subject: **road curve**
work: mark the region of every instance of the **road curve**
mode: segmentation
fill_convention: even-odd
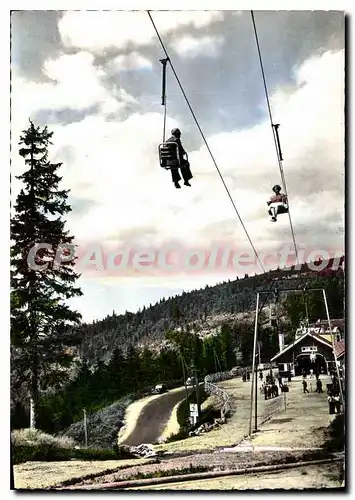
[[[168,423],[175,405],[184,399],[186,394],[184,387],[168,392],[153,400],[144,406],[138,418],[134,429],[129,436],[120,443],[121,444],[129,446],[136,446],[140,444],[151,444],[157,441],[164,431]],[[194,389],[189,387],[188,389],[189,395]]]

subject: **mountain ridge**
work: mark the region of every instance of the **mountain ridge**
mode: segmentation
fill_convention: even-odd
[[[98,361],[108,359],[115,348],[119,347],[124,350],[133,345],[140,348],[147,346],[158,349],[169,343],[165,339],[165,332],[187,326],[192,331],[203,336],[217,332],[223,324],[233,321],[247,321],[251,313],[255,311],[256,299],[256,292],[261,289],[268,289],[273,284],[281,288],[293,288],[300,289],[310,285],[315,286],[316,280],[337,277],[344,277],[343,267],[345,255],[325,261],[321,260],[287,268],[272,270],[262,274],[229,280],[212,286],[207,285],[203,288],[182,293],[172,297],[161,299],[154,304],[143,308],[134,313],[128,311],[124,314],[118,315],[114,312],[103,319],[83,324],[78,328],[78,333],[83,336],[79,349],[80,357]],[[321,266],[322,262],[327,262],[323,270],[312,270]],[[279,286],[286,282],[288,286]],[[271,302],[269,297],[265,303]]]

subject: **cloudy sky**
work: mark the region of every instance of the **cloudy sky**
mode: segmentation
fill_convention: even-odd
[[[87,321],[115,312],[133,311],[160,298],[240,276],[262,271],[258,265],[243,266],[224,272],[217,266],[213,269],[166,271],[157,265],[136,269],[108,269],[109,253],[130,249],[147,253],[174,244],[182,256],[194,248],[208,253],[217,248],[221,252],[228,247],[252,254],[251,247],[170,68],[167,77],[167,129],[181,127],[183,144],[188,152],[194,178],[190,188],[174,189],[169,172],[159,168],[157,149],[163,135],[163,108],[161,104],[161,58],[165,56],[146,12],[80,11],[16,11],[12,15],[12,197],[16,198],[20,185],[13,177],[24,171],[23,159],[17,154],[20,132],[28,127],[28,118],[54,132],[50,155],[52,162],[62,162],[63,187],[71,190],[69,201],[72,207],[67,226],[76,237],[82,264],[80,283],[85,296],[73,302]],[[293,224],[298,248],[307,256],[312,249],[340,253],[344,248],[344,19],[342,11],[255,11],[255,17],[275,123],[280,123],[280,135]],[[266,206],[272,186],[281,181],[261,76],[250,12],[246,11],[151,12],[222,175],[253,243],[260,255],[268,254],[264,268],[277,267],[277,256],[285,247],[293,249],[288,216],[281,216],[276,225],[269,222]],[[96,265],[84,263],[95,249]]]

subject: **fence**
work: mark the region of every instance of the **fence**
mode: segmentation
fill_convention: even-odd
[[[231,379],[242,375],[246,372],[252,373],[252,366],[248,366],[246,367],[236,367],[229,371],[216,373],[205,376],[204,383],[205,392],[210,395],[214,395],[223,402],[221,410],[221,418],[226,417],[231,415],[232,411],[232,406],[230,398],[226,391],[214,384],[213,382],[216,382]],[[270,369],[272,364],[264,364],[264,370]]]
[[[221,372],[207,375],[204,380],[205,392],[210,395],[214,395],[223,402],[221,409],[221,418],[230,416],[232,409],[231,402],[227,392],[222,389],[213,383],[214,382],[231,379],[236,376],[230,371],[226,372]]]

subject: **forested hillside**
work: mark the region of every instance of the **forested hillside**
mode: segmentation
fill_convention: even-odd
[[[277,286],[281,289],[289,288],[320,287],[324,286],[330,289],[328,293],[339,299],[331,301],[331,317],[343,317],[343,269],[332,270],[334,260],[330,260],[325,270],[319,272],[309,271],[308,265],[303,265],[300,271],[289,269],[272,271],[268,273],[225,282],[212,287],[207,286],[203,289],[187,292],[181,295],[161,300],[157,303],[141,310],[136,313],[127,312],[123,315],[109,314],[105,319],[80,326],[79,330],[82,341],[79,350],[79,356],[92,361],[107,360],[115,348],[119,347],[124,350],[133,345],[143,347],[156,348],[160,349],[165,343],[165,332],[188,325],[191,332],[195,332],[203,338],[205,335],[220,331],[222,325],[236,320],[247,319],[251,312],[255,312],[256,294],[258,290],[273,288]],[[325,314],[324,307],[320,301],[320,311],[314,311],[315,316]],[[266,300],[266,304],[273,300],[271,293]],[[334,277],[338,278],[335,283]]]

